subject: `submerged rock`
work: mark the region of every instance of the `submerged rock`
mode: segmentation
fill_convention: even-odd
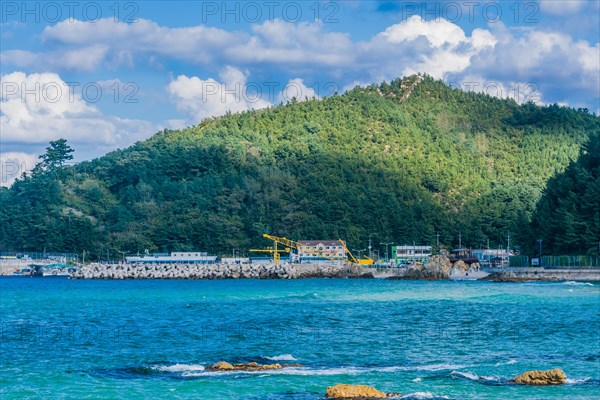
[[[388,395],[370,386],[364,385],[338,384],[337,385],[328,387],[326,391],[326,397],[332,399],[372,399],[387,398]]]
[[[298,367],[302,367],[302,365],[296,363],[294,364],[286,364],[282,365],[278,363],[272,364],[265,364],[261,365],[255,362],[230,364],[230,363],[222,361],[208,366],[207,365],[206,370],[213,371],[258,371],[273,370],[285,368]]]
[[[531,385],[560,385],[566,383],[566,375],[563,370],[556,368],[555,369],[543,371],[540,370],[528,371],[514,378],[512,381],[518,384]]]
[[[520,276],[516,275],[513,271],[500,271],[502,272],[497,272],[489,275],[483,278],[478,279],[481,280],[497,282],[524,282],[530,279]]]
[[[223,361],[221,361],[206,367],[206,370],[213,371],[229,371],[234,369],[233,365],[227,362]]]

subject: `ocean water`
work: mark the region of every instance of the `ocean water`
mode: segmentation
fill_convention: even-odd
[[[418,282],[344,279],[185,281],[76,281],[60,278],[4,277],[0,279],[1,313],[0,396],[3,400],[28,398],[63,399],[107,398],[118,399],[322,399],[327,386],[342,383],[368,384],[384,391],[402,392],[404,399],[597,399],[600,392],[600,285],[581,283]],[[529,387],[510,384],[508,380],[528,369],[563,368],[569,378],[566,385],[553,387]],[[205,371],[204,366],[222,360],[233,362],[300,362],[304,367],[265,372],[216,373]]]

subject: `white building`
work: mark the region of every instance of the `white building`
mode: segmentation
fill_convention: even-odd
[[[134,256],[126,257],[126,261],[129,263],[216,263],[217,259],[217,256],[211,256],[204,252],[173,252],[171,253],[162,253],[148,254],[141,256]]]
[[[432,254],[432,246],[406,245],[402,246],[392,246],[392,258],[398,266],[402,264],[418,262],[427,263]]]

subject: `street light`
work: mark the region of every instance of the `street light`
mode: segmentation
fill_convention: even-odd
[[[389,245],[393,245],[395,243],[391,242],[386,242],[388,243],[380,243],[380,245],[386,246],[386,253],[385,251],[386,257],[386,262],[389,262],[388,253],[389,255],[388,249],[389,251]]]
[[[362,252],[366,251],[366,249],[352,249],[352,251],[358,254],[358,259],[360,260],[362,256]]]

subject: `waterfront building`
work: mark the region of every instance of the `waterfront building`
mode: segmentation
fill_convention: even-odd
[[[205,252],[174,252],[170,253],[162,253],[146,254],[142,256],[129,256],[125,258],[128,263],[207,263],[211,264],[217,262],[217,256],[212,256]]]
[[[393,262],[397,265],[402,265],[402,264],[419,262],[422,263],[427,263],[432,254],[432,246],[414,245],[404,245],[402,246],[392,246],[392,258]]]
[[[301,240],[297,242],[297,257],[300,263],[330,263],[341,264],[345,263],[347,259],[346,244],[339,240]]]

